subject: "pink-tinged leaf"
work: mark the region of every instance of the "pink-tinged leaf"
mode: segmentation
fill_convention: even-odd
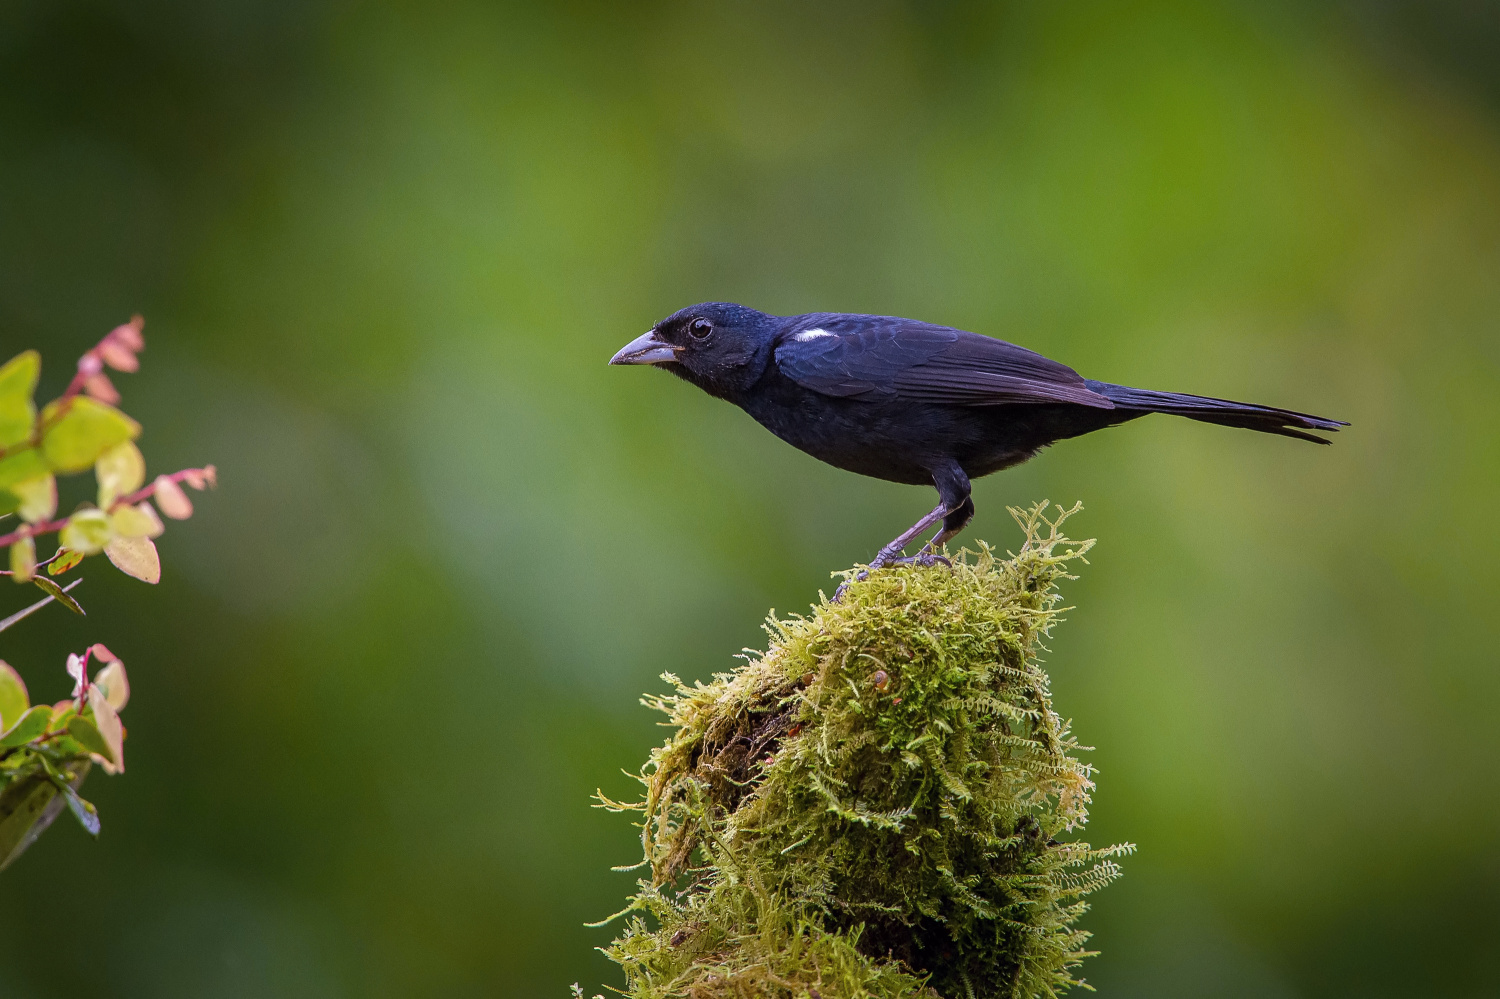
[[[117,712],[123,709],[129,701],[130,689],[123,662],[111,661],[95,676],[94,685],[104,691],[107,700]]]
[[[217,484],[216,477],[216,466],[210,465],[200,469],[186,469],[179,473],[182,480],[196,490],[202,491],[206,488],[215,488]]]
[[[87,377],[84,381],[84,390],[87,395],[109,405],[114,405],[120,402],[121,396],[107,375],[101,372]]]
[[[116,711],[102,691],[96,687],[91,687],[87,700],[92,711],[94,723],[109,749],[111,759],[107,762],[101,761],[108,773],[124,773],[123,751],[124,731]]]
[[[115,656],[103,643],[95,643],[89,647],[90,654],[96,659],[102,662],[120,662],[119,657]]]
[[[49,474],[11,485],[8,489],[21,501],[17,511],[27,523],[38,523],[51,518],[55,515],[57,507],[57,494],[55,477]]]
[[[90,351],[81,356],[77,364],[77,371],[86,377],[96,375],[103,371],[103,362],[94,351]]]
[[[28,691],[22,679],[17,672],[4,661],[0,659],[0,730],[7,729],[14,725],[19,718],[30,706]]]
[[[150,538],[142,537],[115,537],[104,548],[105,554],[114,565],[124,573],[151,584],[160,582],[161,570],[158,552]]]
[[[47,572],[49,576],[57,576],[66,572],[80,563],[84,557],[82,553],[65,548],[61,548],[58,556],[47,565]]]
[[[155,481],[154,496],[162,514],[172,519],[181,520],[188,519],[193,514],[193,506],[186,494],[177,483],[167,476],[159,476]]]
[[[145,345],[142,333],[144,322],[143,317],[139,315],[134,315],[129,323],[118,326],[107,335],[107,339],[119,342],[133,351],[141,351]]]
[[[98,348],[99,357],[110,367],[123,372],[136,372],[139,368],[139,361],[134,350],[116,337],[105,338]]]
[[[11,545],[9,554],[10,570],[15,582],[22,583],[31,581],[35,577],[36,563],[35,539],[27,535],[20,538]]]
[[[66,662],[66,670],[69,676],[75,680],[72,697],[76,699],[81,695],[87,684],[86,671],[86,665],[82,657],[69,653]]]

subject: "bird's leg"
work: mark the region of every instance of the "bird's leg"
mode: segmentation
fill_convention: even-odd
[[[973,516],[974,508],[970,495],[970,482],[962,468],[955,463],[934,472],[933,477],[942,502],[914,525],[881,549],[869,564],[868,570],[862,571],[853,578],[859,580],[865,579],[869,572],[891,564],[912,563],[927,565],[940,561],[949,564],[947,559],[937,553],[942,544],[961,531]],[[918,555],[910,558],[903,557],[904,548],[940,519],[944,522],[943,527]],[[833,601],[838,602],[852,581],[847,578],[835,591]]]
[[[939,554],[945,543],[960,532],[974,516],[970,482],[964,470],[954,461],[947,466],[935,469],[933,473],[933,480],[943,502],[944,516],[943,528],[921,549],[916,559],[920,563],[926,564],[933,560],[948,561]]]
[[[926,530],[949,513],[946,503],[941,503],[910,528],[881,549],[869,565],[871,570],[880,568],[901,557],[904,549]]]
[[[948,513],[946,504],[941,503],[915,524],[881,549],[870,563],[867,570],[862,570],[854,576],[853,580],[862,580],[867,578],[869,572],[893,563],[903,561],[902,554],[906,546]],[[847,578],[836,588],[832,601],[838,603],[850,585],[852,579]]]
[[[946,543],[962,531],[973,518],[975,510],[971,497],[966,495],[961,505],[945,516],[943,527],[929,542],[923,549],[923,553],[935,555]]]

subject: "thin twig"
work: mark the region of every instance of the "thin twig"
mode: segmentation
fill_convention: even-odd
[[[4,631],[54,600],[54,596],[48,595],[43,599],[23,609],[0,621],[0,632]],[[82,582],[82,578],[78,578],[62,588],[62,592],[67,593],[73,589]]]

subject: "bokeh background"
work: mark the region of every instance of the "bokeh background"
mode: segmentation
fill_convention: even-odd
[[[638,847],[626,819],[589,808],[596,786],[618,796],[660,731],[636,699],[664,669],[704,678],[756,644],[767,609],[796,610],[931,505],[929,491],[859,479],[792,451],[734,410],[659,372],[605,367],[615,348],[685,303],[728,298],[780,313],[838,309],[914,316],[1017,340],[1102,379],[1279,404],[1353,420],[1331,449],[1158,417],[1061,445],[1026,467],[978,482],[972,537],[1016,545],[1006,503],[1083,499],[1077,532],[1101,539],[1051,647],[1056,697],[1102,769],[1090,839],[1141,845],[1086,921],[1104,954],[1084,971],[1106,996],[1497,996],[1494,938],[1500,930],[1500,531],[1500,5],[1476,0],[1322,3],[361,3],[350,0],[11,0],[0,7],[0,345],[44,350],[44,391],[60,390],[76,355],[136,310],[148,317],[143,372],[118,379],[153,471],[217,461],[222,487],[161,541],[166,575],[157,589],[86,566],[86,622],[49,610],[0,642],[40,698],[65,697],[64,652],[104,639],[131,667],[130,772],[88,782],[105,824],[97,843],[65,818],[0,881],[0,996],[241,997],[554,996],[620,982],[584,923],[619,908]]]

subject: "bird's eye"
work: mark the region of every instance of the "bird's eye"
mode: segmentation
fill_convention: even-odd
[[[707,339],[713,330],[712,322],[702,318],[693,320],[689,327],[689,334],[693,339],[701,341]]]

